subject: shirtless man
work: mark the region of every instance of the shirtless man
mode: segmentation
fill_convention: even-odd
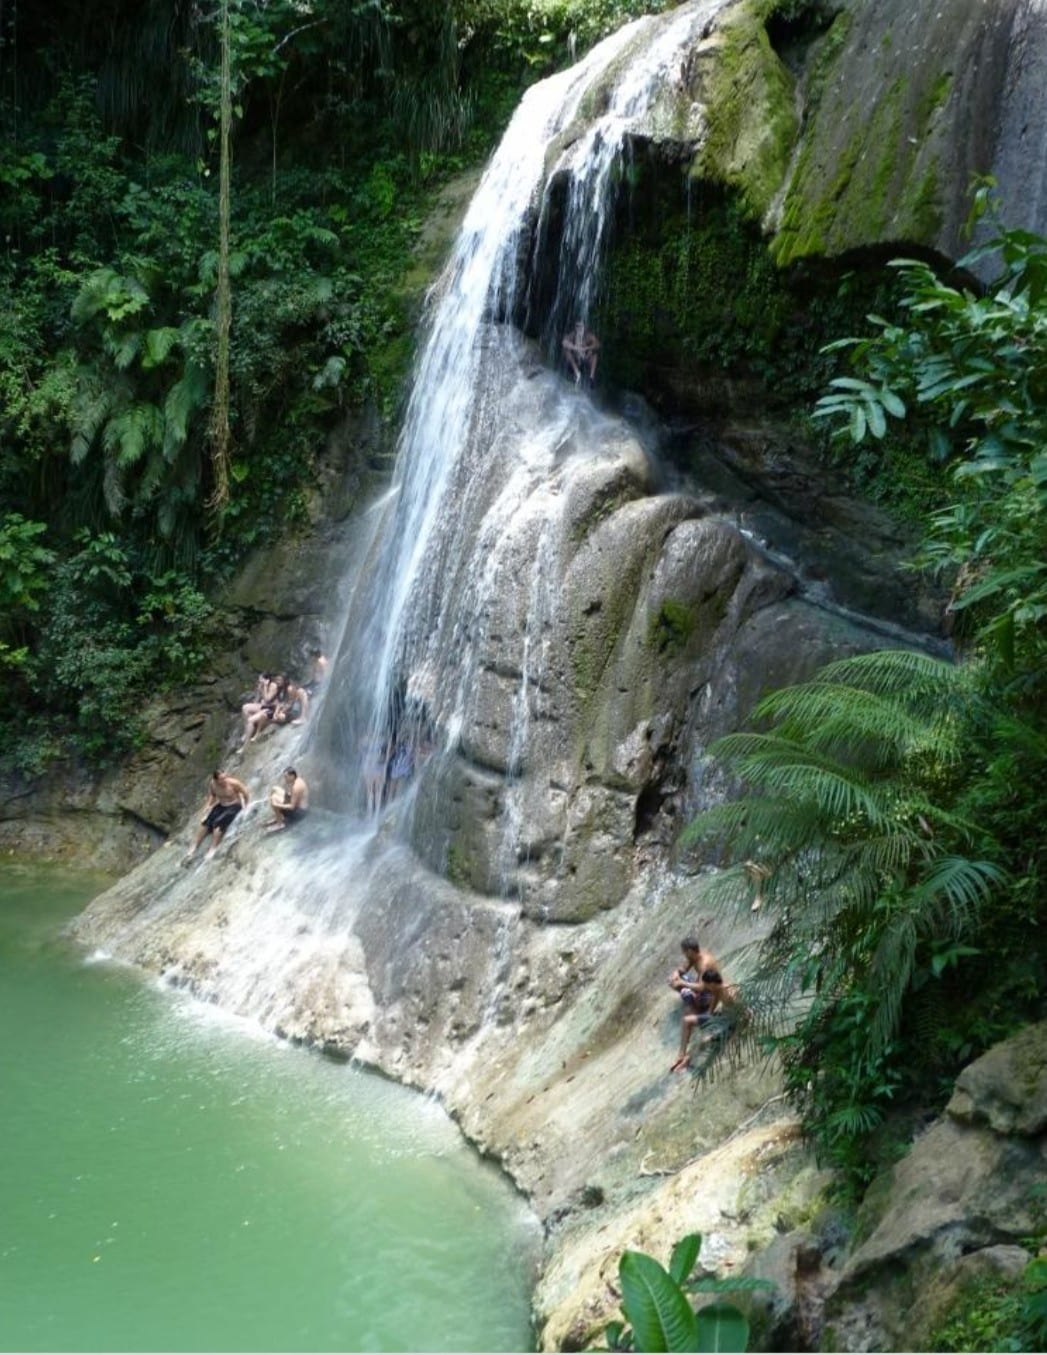
[[[594,381],[597,366],[600,343],[595,334],[587,329],[583,321],[577,320],[571,334],[564,338],[562,345],[566,360],[574,376],[576,385],[580,383],[583,368],[587,368],[587,375],[590,382]]]
[[[674,970],[668,981],[670,986],[679,993],[684,1006],[681,1016],[681,1035],[678,1055],[670,1071],[682,1071],[690,1065],[688,1047],[695,1027],[706,1026],[724,999],[724,984],[717,962],[711,952],[704,951],[697,939],[689,936],[682,940],[681,947],[685,963]]]
[[[204,815],[192,846],[185,856],[182,864],[189,864],[204,838],[210,834],[212,843],[205,856],[205,860],[211,860],[228,829],[242,809],[246,809],[250,802],[249,790],[242,782],[222,771],[216,770],[212,774],[208,787],[208,796],[204,806]]]
[[[309,679],[305,685],[311,693],[315,693],[323,683],[326,678],[330,664],[328,659],[319,648],[314,647],[309,650],[311,665]]]
[[[274,821],[267,826],[266,832],[282,831],[291,824],[304,818],[308,811],[309,803],[309,792],[307,782],[293,767],[288,767],[284,773],[283,786],[274,787],[271,793],[269,802],[274,815]]]

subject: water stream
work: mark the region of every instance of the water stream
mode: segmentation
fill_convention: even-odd
[[[11,1350],[312,1350],[518,1350],[530,1347],[529,1292],[539,1239],[533,1219],[499,1174],[479,1161],[437,1103],[385,1080],[298,1050],[183,994],[145,983],[137,972],[107,964],[89,964],[58,938],[59,926],[101,885],[97,881],[0,868],[0,1026],[5,1042],[0,1169],[0,1348]]]
[[[475,695],[485,647],[484,617],[503,593],[498,567],[543,577],[540,558],[520,559],[517,529],[512,560],[499,559],[499,550],[526,515],[557,514],[546,493],[559,449],[581,434],[593,410],[561,380],[549,384],[541,417],[512,461],[496,450],[514,381],[535,379],[527,364],[515,322],[526,314],[528,331],[541,334],[545,364],[557,366],[560,340],[574,318],[589,319],[595,299],[618,179],[632,137],[663,129],[695,40],[725,0],[693,0],[668,14],[635,20],[599,44],[577,64],[527,90],[474,196],[434,301],[399,444],[393,501],[347,610],[329,723],[347,786],[358,792],[362,763],[372,750],[410,742],[413,754],[451,749]],[[537,586],[534,613],[524,618],[519,635],[499,637],[505,666],[520,676],[516,713],[526,722],[547,611],[546,592]],[[533,293],[534,275],[554,255],[552,292],[539,304]],[[551,532],[544,532],[535,551],[554,549]],[[517,732],[513,743],[522,756],[526,739]],[[556,216],[560,237],[551,239],[552,215]]]

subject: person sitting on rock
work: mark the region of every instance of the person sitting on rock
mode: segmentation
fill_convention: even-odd
[[[264,672],[259,675],[254,692],[249,700],[243,704],[241,708],[244,724],[241,753],[250,740],[254,730],[253,718],[263,711],[268,711],[269,719],[275,711],[279,685],[277,678],[272,673]]]
[[[267,826],[266,832],[274,832],[281,831],[306,816],[309,806],[309,789],[306,781],[293,766],[285,770],[282,786],[275,786],[271,793],[269,802],[274,815],[274,821]]]
[[[208,795],[204,808],[204,815],[194,841],[184,858],[183,864],[189,864],[205,836],[211,835],[212,843],[205,856],[205,860],[211,860],[226,832],[242,809],[246,809],[251,801],[247,787],[237,779],[220,770],[214,770],[208,785]]]
[[[564,338],[562,348],[569,367],[575,378],[575,383],[579,385],[584,369],[591,384],[594,380],[597,366],[600,342],[596,335],[586,327],[581,319],[577,320],[571,333]]]
[[[297,725],[304,723],[308,716],[310,704],[310,697],[305,687],[292,679],[288,679],[273,717],[273,723]]]
[[[277,711],[286,703],[287,693],[287,678],[282,674],[277,674],[272,679],[266,700],[250,715],[245,717],[245,733],[244,740],[239,751],[243,752],[249,743],[255,742],[268,726],[276,720]]]
[[[695,1028],[708,1026],[714,1014],[724,1001],[725,985],[714,956],[709,952],[703,950],[698,940],[688,935],[680,942],[685,964],[674,970],[668,981],[670,986],[679,993],[682,1003],[680,1044],[677,1058],[670,1071],[682,1071],[690,1066],[688,1047]]]

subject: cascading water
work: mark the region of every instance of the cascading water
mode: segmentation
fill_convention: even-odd
[[[635,499],[634,518],[657,519],[656,540],[691,510],[646,499],[653,479],[634,433],[553,370],[563,322],[592,306],[623,159],[632,141],[665,132],[698,139],[704,113],[679,98],[690,54],[723,0],[692,0],[667,14],[636,20],[597,46],[580,63],[528,90],[474,198],[440,285],[410,396],[392,490],[361,527],[359,558],[323,709],[295,746],[304,759],[317,808],[338,810],[321,839],[236,855],[237,840],[255,836],[256,814],[246,814],[209,870],[227,872],[209,889],[187,871],[172,881],[158,866],[126,891],[132,902],[101,934],[84,925],[84,938],[155,966],[273,1029],[360,1050],[367,1058],[372,1025],[395,1023],[409,962],[399,957],[422,933],[426,908],[456,917],[469,890],[468,930],[488,973],[478,1030],[507,1010],[504,992],[521,911],[550,920],[577,907],[568,899],[560,913],[560,876],[608,900],[627,887],[628,871],[616,862],[631,838],[635,796],[616,769],[596,776],[579,741],[587,718],[578,703],[600,675],[585,656],[585,626],[564,603],[569,578],[593,524]],[[518,328],[533,298],[532,279],[552,254],[556,281],[547,309],[545,353]],[[369,814],[364,781],[376,770],[390,780],[402,756],[412,772],[389,810]],[[579,605],[586,618],[613,604],[605,586]],[[571,182],[555,246],[550,203]],[[279,772],[263,748],[250,772],[255,777]],[[646,551],[638,531],[628,552]]]
[[[596,415],[561,383],[551,383],[540,419],[508,462],[496,452],[509,378],[522,360],[519,336],[509,322],[527,306],[526,253],[548,250],[551,186],[569,180],[554,291],[546,316],[533,326],[546,336],[547,357],[557,357],[560,339],[574,316],[588,317],[594,304],[619,167],[632,137],[658,129],[667,91],[674,95],[689,51],[723,0],[702,0],[660,17],[639,19],[604,41],[576,66],[528,90],[474,198],[443,280],[413,386],[399,449],[393,503],[347,615],[340,656],[333,736],[348,792],[358,803],[367,759],[407,757],[409,766],[432,750],[453,748],[479,683],[498,609],[493,602],[505,570],[534,577],[534,609],[512,636],[500,634],[501,666],[517,680],[505,810],[507,866],[525,832],[510,791],[527,758],[527,724],[541,691],[542,628],[553,605],[541,556],[557,551],[561,527],[549,485],[559,451]],[[531,515],[542,524],[530,559],[518,556],[521,521]],[[502,557],[515,523],[512,559]]]

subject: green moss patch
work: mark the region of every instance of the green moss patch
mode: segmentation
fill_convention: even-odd
[[[759,218],[766,212],[783,181],[799,131],[792,76],[772,48],[764,23],[764,4],[742,4],[726,13],[712,44],[701,54],[705,62],[703,92],[709,129],[691,170],[694,177],[718,180],[733,187],[749,212]]]

